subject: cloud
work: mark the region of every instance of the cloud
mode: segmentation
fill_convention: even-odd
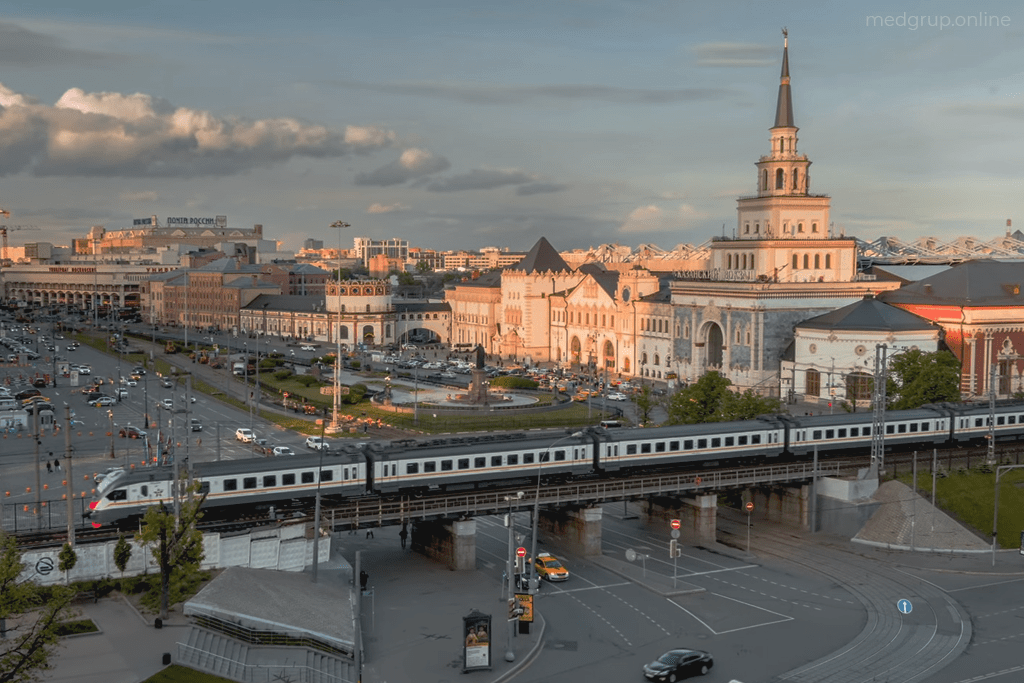
[[[535,177],[520,170],[487,169],[474,169],[466,173],[432,181],[425,186],[427,190],[433,192],[453,192],[467,190],[493,189],[508,185],[522,185],[534,181]]]
[[[389,213],[404,212],[408,211],[410,207],[397,203],[389,205],[385,205],[378,203],[373,203],[366,209],[366,213],[371,214],[384,214]]]
[[[719,42],[721,43],[706,43],[698,45],[692,48],[697,57],[697,66],[706,67],[761,67],[776,64],[778,59],[778,49],[755,44]]]
[[[0,176],[25,172],[37,176],[188,177],[235,174],[284,162],[294,157],[329,158],[368,153],[395,145],[396,133],[381,128],[352,126],[340,131],[288,118],[254,120],[220,116],[205,111],[175,106],[168,101],[145,94],[87,93],[78,88],[69,89],[52,107],[0,85]]]
[[[646,206],[638,207],[629,213],[620,228],[620,232],[631,233],[648,233],[681,230],[693,222],[707,217],[707,215],[688,204],[682,204],[673,212],[668,212],[657,206],[652,204]]]
[[[153,191],[128,191],[120,193],[120,200],[127,202],[155,202],[159,200],[159,196],[157,192]]]
[[[717,101],[733,93],[729,90],[721,88],[687,88],[665,89],[627,88],[587,84],[563,84],[528,86],[515,86],[443,83],[439,82],[378,84],[355,81],[334,81],[338,85],[346,88],[404,96],[416,96],[458,101],[472,104],[495,105],[505,105],[536,101],[594,101],[618,104],[669,104],[682,102]]]
[[[544,182],[537,182],[518,186],[515,193],[520,196],[525,196],[537,194],[561,192],[567,190],[570,186],[563,184]]]
[[[434,155],[429,151],[417,148],[410,148],[403,151],[398,159],[386,165],[368,173],[361,173],[356,176],[355,185],[386,186],[397,185],[412,179],[448,169],[451,164],[446,158]]]
[[[59,64],[73,64],[79,66],[83,64],[107,62],[113,57],[102,53],[70,48],[54,37],[32,31],[8,22],[0,22],[0,66],[11,67],[51,66]]]

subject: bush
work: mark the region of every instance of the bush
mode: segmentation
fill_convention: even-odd
[[[347,404],[356,404],[363,400],[368,390],[367,386],[361,383],[357,383],[349,387],[349,394],[343,397],[344,402]]]
[[[61,637],[78,634],[87,633],[99,632],[99,629],[91,619],[83,619],[79,620],[61,623],[58,627],[57,635]]]
[[[320,384],[319,380],[311,375],[298,375],[293,378],[294,381],[307,387]]]
[[[275,379],[279,380],[283,380],[287,379],[294,374],[291,370],[287,369],[281,369],[283,370],[276,371],[273,375]]]
[[[349,364],[352,369],[356,369],[356,370],[360,369],[361,365],[361,361],[357,360],[352,360]]]
[[[491,387],[500,387],[512,389],[535,389],[539,386],[538,382],[525,377],[510,375],[494,377],[490,382]]]

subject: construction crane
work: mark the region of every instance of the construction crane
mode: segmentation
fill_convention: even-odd
[[[8,253],[8,233],[20,230],[34,230],[39,229],[35,226],[27,225],[0,225],[0,238],[2,238],[2,253],[0,253],[0,258],[4,266],[8,266],[12,263]],[[0,215],[7,219],[10,215],[10,212],[0,208]]]

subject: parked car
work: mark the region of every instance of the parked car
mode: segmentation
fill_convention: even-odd
[[[172,381],[168,378],[163,378],[161,381],[161,385],[165,388],[171,388],[173,385]]]
[[[643,666],[643,674],[648,680],[673,682],[682,677],[687,677],[696,674],[706,675],[713,666],[713,658],[711,654],[700,650],[676,649],[667,652],[654,661]]]
[[[118,435],[123,438],[141,439],[147,436],[147,432],[131,425],[127,425],[121,428]]]
[[[237,428],[235,434],[235,439],[244,443],[248,443],[252,441],[254,437],[253,431],[247,428]]]
[[[42,377],[38,377],[33,380],[32,385],[37,388],[45,388],[47,385],[47,381]]]
[[[100,396],[96,398],[89,401],[89,405],[96,407],[106,407],[116,405],[117,401],[116,399],[110,396]]]
[[[272,454],[275,456],[291,456],[296,454],[290,447],[286,446],[279,446],[273,448]]]
[[[624,393],[620,392],[612,392],[607,395],[608,400],[617,401],[625,401],[629,399]]]
[[[312,345],[303,345],[302,347],[301,345],[301,350],[306,351],[315,351],[316,347]]]
[[[36,396],[40,396],[41,392],[37,389],[33,388],[27,388],[18,392],[14,397],[18,400],[22,400]]]

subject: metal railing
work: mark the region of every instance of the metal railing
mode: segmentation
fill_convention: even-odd
[[[231,622],[207,615],[196,615],[192,617],[196,625],[211,631],[219,633],[251,645],[266,647],[299,647],[318,651],[347,660],[351,660],[352,653],[339,646],[327,643],[322,640],[306,636],[295,636],[273,631],[250,629]]]
[[[264,664],[252,664],[222,656],[178,641],[176,661],[212,672],[218,672],[218,667],[214,664],[223,664],[226,669],[235,668],[241,675],[228,674],[220,670],[218,674],[236,680],[240,679],[249,683],[270,683],[278,681],[292,681],[296,683],[356,683],[352,678],[333,674],[299,663],[278,665]]]

